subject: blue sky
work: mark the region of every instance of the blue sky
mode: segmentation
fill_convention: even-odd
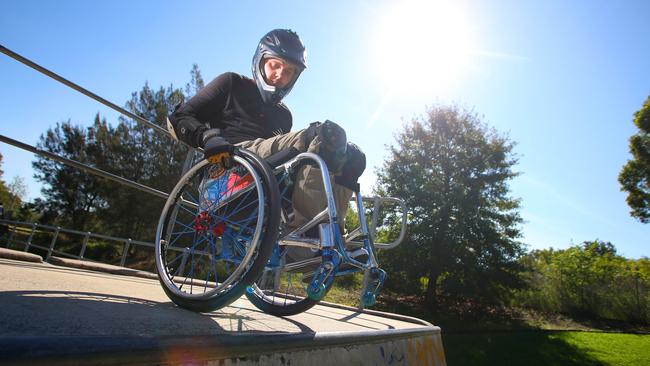
[[[523,240],[531,248],[560,248],[597,238],[612,242],[623,255],[636,258],[650,255],[650,227],[632,219],[616,178],[622,166],[629,159],[628,138],[636,131],[631,119],[650,93],[649,1],[433,1],[422,3],[403,1],[254,2],[180,1],[64,1],[54,2],[5,0],[0,15],[0,44],[120,105],[147,82],[153,87],[186,84],[192,64],[197,62],[206,81],[227,70],[250,75],[250,59],[260,37],[270,29],[281,27],[297,30],[309,50],[309,67],[286,100],[294,115],[294,129],[303,128],[313,121],[329,119],[344,125],[350,140],[357,142],[369,157],[369,168],[361,179],[367,188],[374,182],[373,167],[380,166],[386,155],[385,145],[390,143],[403,122],[423,113],[427,104],[456,103],[476,111],[488,124],[517,142],[520,176],[511,182],[513,196],[522,198]],[[67,120],[87,126],[97,112],[116,124],[116,112],[0,54],[0,134],[35,145],[41,133],[58,122]],[[32,180],[31,154],[0,143],[5,182],[18,175],[28,179],[30,199],[39,196],[40,185]]]

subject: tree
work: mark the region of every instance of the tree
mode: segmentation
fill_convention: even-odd
[[[200,72],[200,70],[197,64],[193,64],[190,74],[191,78],[190,82],[186,84],[185,89],[185,96],[189,98],[194,95],[200,90],[204,87],[204,81]]]
[[[401,246],[383,255],[382,262],[386,264],[391,275],[405,281],[404,288],[418,289],[423,282],[426,303],[435,309],[439,294],[486,300],[496,300],[504,297],[510,288],[520,286],[516,259],[523,253],[522,244],[515,240],[521,235],[518,226],[522,221],[518,211],[519,201],[509,196],[508,181],[517,175],[512,169],[517,161],[512,152],[514,144],[482,123],[476,114],[453,106],[436,106],[428,109],[425,116],[413,119],[396,137],[398,145],[390,147],[390,155],[378,171],[378,193],[399,197],[405,201],[409,209],[409,235]]]
[[[170,192],[180,175],[187,148],[163,135],[128,118],[120,117],[117,126],[113,127],[97,114],[89,127],[72,126],[70,122],[59,124],[42,136],[38,146],[43,149],[165,192]],[[62,225],[71,225],[77,229],[84,230],[91,229],[115,236],[130,237],[142,240],[152,240],[158,218],[164,201],[137,190],[106,179],[96,177],[84,172],[38,156],[33,164],[38,173],[35,177],[45,183],[43,194],[46,199],[37,203],[45,209],[41,220],[56,219]],[[146,83],[141,90],[132,94],[125,107],[133,113],[165,128],[167,117],[176,105],[183,102],[186,97],[181,89],[171,86],[154,90]],[[188,93],[195,93],[204,85],[198,66],[194,65],[191,71],[191,82],[184,87]]]
[[[597,240],[587,241],[563,250],[535,250],[521,258],[522,264],[526,269],[523,275],[529,286],[518,292],[515,298],[517,304],[546,312],[564,313],[576,316],[585,316],[625,321],[650,322],[650,261],[646,258],[635,260],[625,258],[617,254],[614,244]]]
[[[2,179],[4,172],[2,169],[3,156],[0,152],[0,202],[3,206],[12,200],[12,198],[11,194],[8,189],[5,182]]]
[[[3,170],[1,169],[3,157],[0,153],[0,205],[2,209],[0,213],[0,219],[7,217],[15,218],[14,210],[21,208],[22,200],[27,193],[27,188],[22,177],[15,176],[10,184],[8,185],[2,180]]]
[[[41,191],[44,198],[45,205],[44,209],[49,212],[43,216],[56,219],[56,223],[62,225],[70,225],[79,230],[85,230],[87,222],[91,221],[91,213],[101,204],[99,194],[99,178],[80,170],[46,158],[38,156],[32,165],[36,172],[34,178],[45,184]],[[75,161],[93,166],[97,158],[88,147],[88,131],[82,127],[67,121],[56,125],[54,129],[48,129],[40,138],[37,147]]]
[[[635,113],[634,123],[639,130],[637,133],[630,137],[630,151],[634,158],[628,161],[623,167],[619,175],[619,181],[622,186],[621,190],[628,193],[627,202],[631,209],[630,214],[643,223],[650,223],[650,95],[641,109]]]
[[[8,208],[12,211],[16,208],[17,203],[19,208],[23,200],[27,193],[27,187],[23,178],[19,176],[15,176],[12,181],[7,187],[9,191],[13,197]]]
[[[120,123],[114,128],[105,123],[95,123],[91,129],[94,142],[93,148],[101,159],[96,163],[99,168],[165,192],[170,192],[180,177],[183,162],[188,150],[170,139],[130,119],[120,117]],[[106,203],[100,211],[104,228],[113,235],[125,236],[152,241],[157,221],[165,200],[152,197],[148,194],[113,182],[104,182],[101,187],[101,196]],[[183,100],[184,96],[181,90],[170,87],[154,91],[146,84],[141,91],[132,94],[132,98],[126,103],[126,107],[133,113],[166,128],[166,119],[177,102]]]

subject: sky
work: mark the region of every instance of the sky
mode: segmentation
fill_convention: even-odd
[[[633,220],[616,177],[630,156],[628,138],[637,131],[632,120],[650,93],[649,1],[554,0],[540,1],[495,0],[491,1],[281,1],[268,2],[239,1],[63,1],[4,0],[0,20],[0,44],[121,106],[147,82],[152,88],[186,85],[192,65],[198,64],[206,82],[228,70],[250,76],[252,54],[261,36],[273,28],[289,28],[297,31],[308,49],[308,68],[285,101],[293,113],[295,130],[306,127],[310,122],[330,119],[345,127],[349,140],[358,143],[368,157],[368,168],[360,180],[368,193],[395,137],[405,123],[424,114],[428,106],[454,103],[479,114],[483,121],[516,143],[518,177],[510,181],[512,196],[521,199],[523,241],[529,249],[564,248],[594,239],[613,242],[620,254],[633,259],[650,255],[650,225]],[[0,53],[0,134],[34,145],[42,133],[60,121],[88,126],[97,113],[116,125],[118,113]],[[28,199],[40,196],[40,184],[33,179],[33,155],[0,142],[5,182],[18,175],[28,182]]]

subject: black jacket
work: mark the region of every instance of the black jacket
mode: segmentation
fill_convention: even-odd
[[[194,147],[200,146],[203,132],[209,128],[218,128],[222,130],[221,135],[229,142],[233,144],[258,138],[269,138],[275,135],[289,132],[292,126],[292,114],[285,105],[281,103],[273,105],[264,104],[253,79],[231,72],[220,75],[216,78],[180,107],[170,117],[170,121],[178,138]]]

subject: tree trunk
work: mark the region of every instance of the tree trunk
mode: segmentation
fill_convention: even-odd
[[[431,312],[435,312],[438,308],[437,289],[437,280],[440,275],[439,269],[432,269],[429,273],[428,278],[428,282],[425,297],[425,302],[426,306]]]

